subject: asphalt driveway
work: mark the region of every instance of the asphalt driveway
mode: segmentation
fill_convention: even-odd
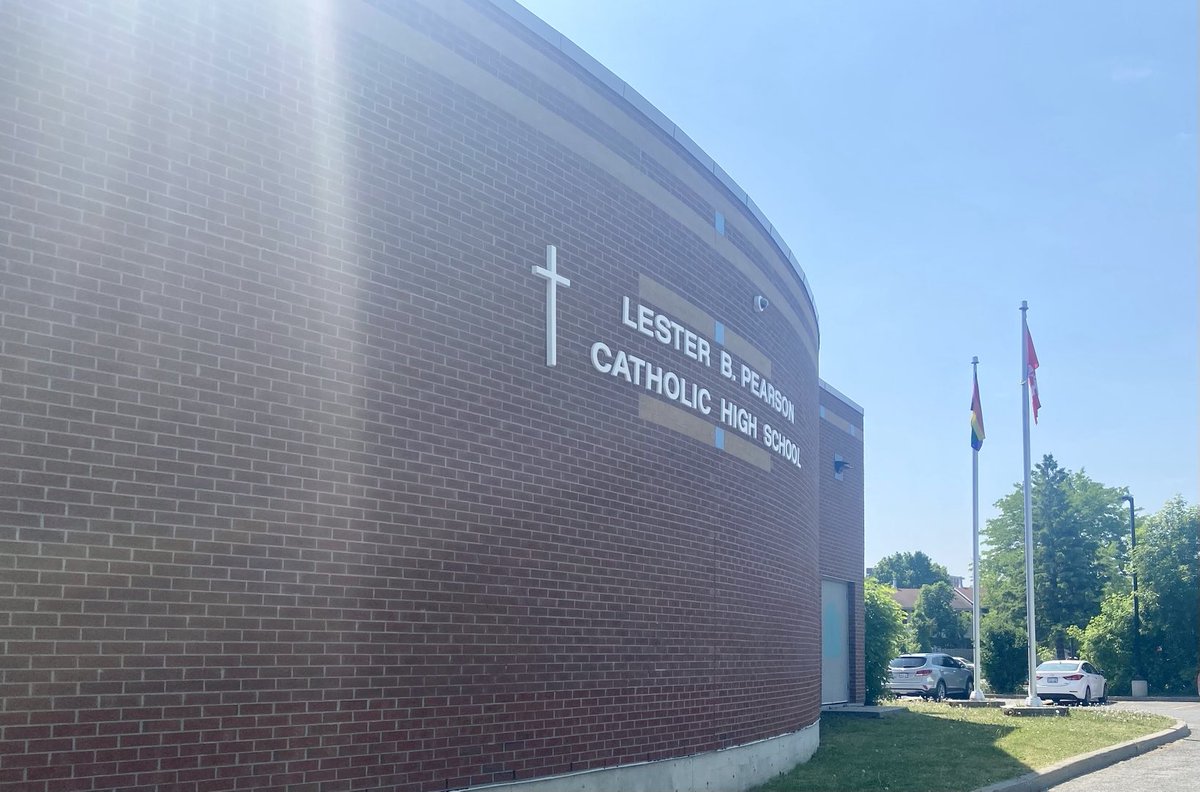
[[[1200,701],[1121,701],[1108,705],[1113,708],[1151,712],[1187,722],[1192,731],[1191,735],[1125,761],[1052,787],[1053,792],[1165,792],[1200,788],[1197,772],[1200,767]]]

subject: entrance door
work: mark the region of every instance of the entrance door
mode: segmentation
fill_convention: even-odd
[[[822,683],[821,700],[822,704],[849,702],[850,658],[849,619],[849,583],[838,581],[822,580]]]

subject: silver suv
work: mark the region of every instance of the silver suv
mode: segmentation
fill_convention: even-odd
[[[895,696],[918,695],[940,701],[948,696],[968,697],[974,684],[972,670],[954,657],[939,653],[915,653],[902,655],[890,661],[888,671],[888,687]]]

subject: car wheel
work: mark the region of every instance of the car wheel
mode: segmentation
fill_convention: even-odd
[[[974,686],[974,682],[973,677],[969,676],[966,681],[966,685],[963,692],[963,699],[968,699],[971,697],[971,693]]]
[[[1091,690],[1089,685],[1085,690],[1083,699],[1081,703],[1082,706],[1089,706],[1091,703]]]
[[[944,681],[939,680],[935,689],[934,696],[934,700],[939,702],[944,700],[946,697],[946,687]]]

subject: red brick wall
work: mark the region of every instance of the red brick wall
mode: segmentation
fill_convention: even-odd
[[[582,104],[483,39],[412,2],[386,3],[387,14],[428,43],[421,56],[385,45],[353,19],[326,24],[296,3],[137,3],[17,0],[0,8],[0,392],[1,787],[25,790],[441,789],[691,754],[799,730],[818,719],[817,400],[814,330],[749,306],[766,283],[796,316],[809,311],[804,292],[749,211],[726,214],[728,254],[680,220],[680,207],[710,221],[730,196],[711,174],[699,191],[676,174],[689,155],[642,120],[645,145],[606,120],[617,100],[579,71],[592,96]],[[646,274],[739,333],[773,362],[772,380],[795,399],[802,467],[759,468],[638,415],[638,390],[593,370],[588,345],[603,339],[744,401],[742,388],[619,324],[620,297],[638,295],[638,277]],[[503,96],[461,86],[462,63],[562,118],[672,196],[670,212],[554,134],[505,109]],[[559,292],[559,367],[544,366],[544,281],[530,274],[552,242],[571,287]],[[546,45],[486,4],[444,7],[505,26],[535,52]]]
[[[820,392],[820,406],[825,414],[820,423],[820,575],[825,578],[849,582],[853,600],[851,610],[851,661],[850,695],[852,701],[861,703],[865,700],[863,575],[864,571],[864,497],[863,414],[835,393],[822,388]],[[839,481],[836,477],[833,462],[836,454],[849,464]]]

